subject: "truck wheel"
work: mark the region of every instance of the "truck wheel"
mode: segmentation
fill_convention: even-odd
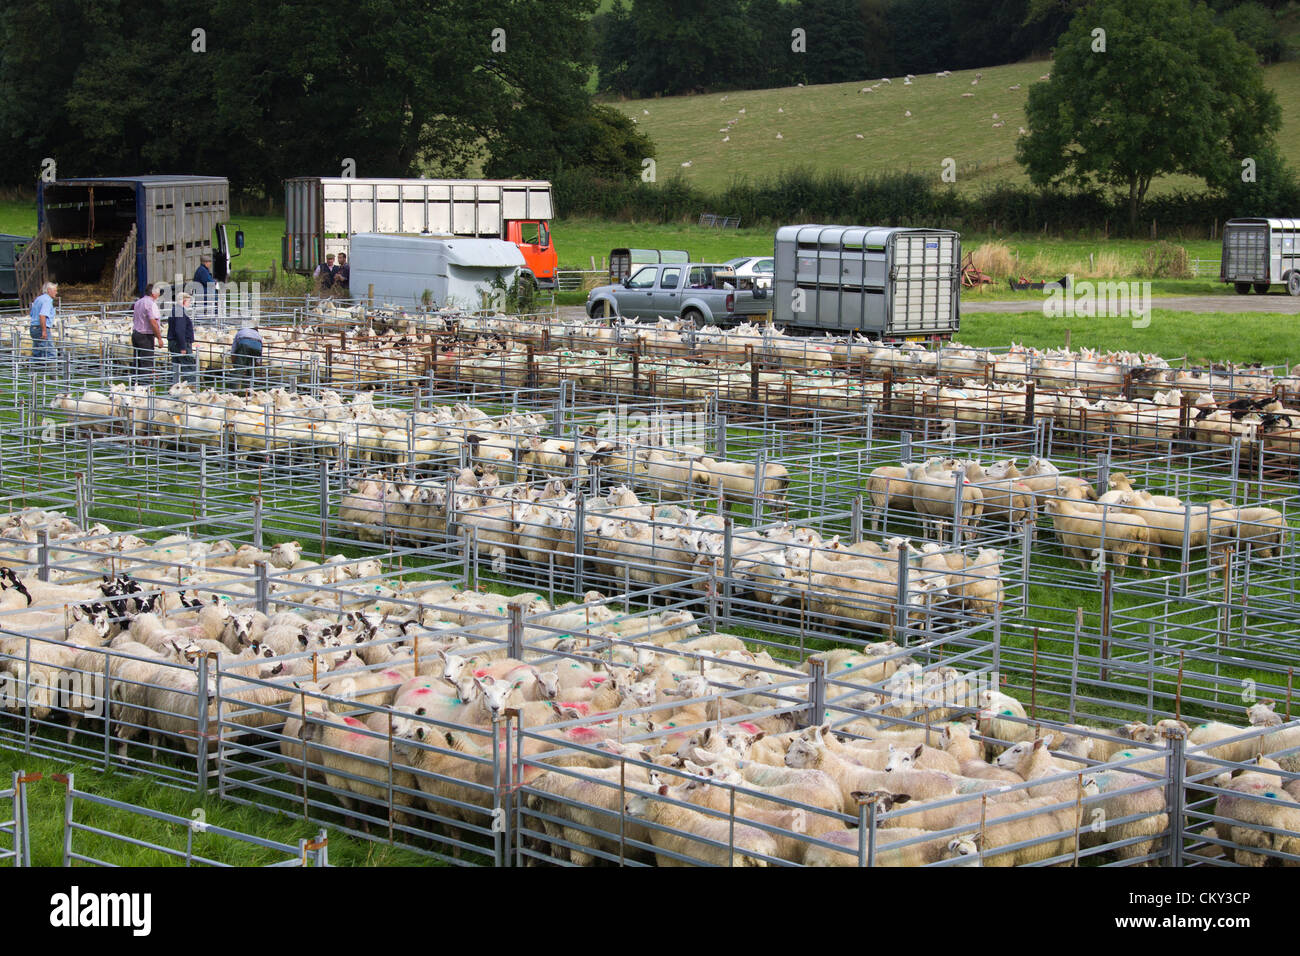
[[[588,309],[589,318],[596,320],[604,318],[604,300],[593,302]],[[612,308],[609,316],[613,317],[617,314]]]
[[[1270,287],[1270,283],[1264,282],[1257,282],[1253,284],[1254,291],[1258,294],[1264,294],[1268,293]]]
[[[1290,272],[1287,283],[1287,290],[1290,295],[1294,297],[1300,297],[1300,270]]]
[[[1251,287],[1251,282],[1239,282],[1234,282],[1234,287],[1237,294],[1249,294]]]
[[[702,327],[703,321],[703,315],[701,311],[695,308],[689,308],[681,313],[680,318],[684,321],[690,323],[696,328]]]

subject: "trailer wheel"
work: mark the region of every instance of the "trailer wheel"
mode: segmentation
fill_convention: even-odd
[[[1257,282],[1253,284],[1254,291],[1258,294],[1267,294],[1270,288],[1270,283],[1264,282]]]
[[[1291,296],[1300,297],[1300,270],[1290,272],[1287,283],[1287,290]]]
[[[1234,288],[1237,294],[1249,294],[1251,287],[1251,282],[1239,282],[1234,282]]]

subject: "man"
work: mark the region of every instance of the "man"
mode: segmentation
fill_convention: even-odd
[[[335,276],[335,284],[346,294],[348,290],[350,275],[350,267],[346,253],[339,253],[339,264],[336,269]]]
[[[133,306],[132,343],[134,355],[133,380],[137,380],[146,372],[146,364],[151,367],[155,343],[160,347],[163,343],[163,336],[160,324],[161,314],[157,302],[164,288],[160,284],[153,287],[136,301]]]
[[[54,298],[57,294],[58,286],[56,282],[46,282],[40,295],[35,298],[30,309],[30,333],[33,341],[32,348],[33,359],[44,360],[52,357],[51,341],[53,324],[55,316]]]
[[[329,293],[334,282],[338,270],[335,264],[335,254],[331,253],[326,256],[326,262],[319,264],[313,274],[313,278],[320,284],[321,293]]]
[[[264,344],[262,336],[251,320],[244,322],[234,338],[231,351],[233,365],[239,379],[248,379],[262,353]]]
[[[192,300],[190,293],[182,293],[178,301],[174,302],[168,318],[167,339],[168,350],[171,356],[174,384],[184,379],[193,384],[197,382],[197,365],[194,353],[194,330],[192,318],[188,310]]]
[[[203,291],[199,306],[200,314],[208,318],[215,314],[216,282],[211,272],[212,259],[211,255],[206,253],[201,256],[201,263],[194,275],[193,280]]]

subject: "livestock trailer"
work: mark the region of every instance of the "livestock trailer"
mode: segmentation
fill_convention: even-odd
[[[1258,294],[1268,293],[1271,284],[1282,284],[1292,296],[1300,296],[1300,218],[1247,218],[1230,220],[1224,226],[1221,259],[1221,281],[1233,284],[1237,293],[1246,294],[1253,287]]]
[[[538,285],[553,287],[558,259],[548,223],[554,217],[551,184],[545,181],[394,179],[298,177],[285,180],[285,233],[282,240],[282,262],[288,270],[309,274],[328,253],[349,253],[352,237],[359,233],[416,234],[505,240],[517,245]]]
[[[633,267],[637,265],[683,263],[690,261],[689,252],[682,250],[616,248],[611,250],[609,257],[609,274],[611,283],[620,283],[631,274]]]
[[[32,237],[0,234],[0,298],[11,298],[17,295],[18,291],[15,268],[15,260]]]
[[[18,263],[22,298],[31,300],[45,278],[60,282],[60,298],[124,300],[143,293],[151,284],[191,280],[203,254],[213,254],[213,277],[224,282],[229,270],[229,188],[227,178],[207,176],[144,175],[140,176],[76,178],[37,184],[38,236]],[[237,235],[236,245],[242,245],[242,235]]]
[[[936,341],[950,337],[959,329],[960,238],[957,232],[939,229],[816,225],[784,226],[777,231],[774,248],[775,266],[773,312],[776,323],[797,328],[861,333],[881,340]]]
[[[503,287],[507,288],[526,272],[524,257],[515,244],[496,239],[358,234],[352,237],[350,289],[355,296],[367,295],[373,285],[374,302],[408,307],[431,306],[452,306],[474,310],[492,306],[483,300]]]

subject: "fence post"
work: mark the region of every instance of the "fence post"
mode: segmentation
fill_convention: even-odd
[[[198,684],[196,702],[196,733],[197,779],[196,791],[200,797],[205,796],[207,792],[207,775],[206,768],[208,752],[207,740],[208,724],[208,687],[209,683],[208,656],[205,652],[198,660]]]
[[[323,556],[325,550],[329,531],[329,486],[328,463],[322,459],[319,464],[319,499],[321,522],[321,548]]]
[[[1161,731],[1167,742],[1169,766],[1169,792],[1168,796],[1170,841],[1167,863],[1168,867],[1181,867],[1183,862],[1183,835],[1185,828],[1185,775],[1186,771],[1185,750],[1186,739],[1181,729],[1174,727]]]
[[[89,527],[88,516],[88,507],[86,499],[86,483],[83,475],[79,474],[76,477],[76,509],[78,525],[84,531]]]
[[[731,607],[733,572],[733,518],[728,515],[724,520],[723,549],[723,619],[728,625],[731,621]]]
[[[862,540],[863,524],[863,506],[864,504],[862,495],[856,495],[853,499],[852,503],[851,518],[851,544],[857,545]]]
[[[522,660],[523,654],[523,645],[524,629],[522,616],[523,608],[519,603],[512,601],[507,606],[509,620],[507,633],[508,639],[507,656],[516,660]]]
[[[765,470],[765,462],[766,454],[765,450],[759,449],[755,457],[755,472],[752,511],[753,520],[755,525],[761,524],[763,511],[763,477]]]
[[[38,532],[38,578],[43,582],[48,582],[50,573],[49,560],[49,533],[47,528],[41,528]]]
[[[1109,487],[1109,454],[1104,452],[1097,453],[1097,480],[1098,494],[1105,494]]]
[[[902,644],[906,645],[906,632],[908,623],[907,614],[907,602],[909,582],[908,543],[904,541],[899,543],[896,551],[897,569],[897,583],[898,587],[895,608],[895,621],[896,633],[903,638]]]
[[[199,514],[202,519],[208,519],[208,492],[207,483],[208,461],[208,446],[204,443],[200,448],[199,457],[198,500]]]
[[[263,544],[262,533],[263,509],[263,497],[259,494],[252,496],[253,508],[253,543],[256,548],[261,549]]]
[[[809,704],[805,710],[806,718],[802,726],[809,727],[820,727],[826,719],[826,661],[819,657],[809,658],[809,674],[813,675],[813,683],[809,689]]]
[[[953,529],[952,542],[954,547],[961,547],[963,526],[964,486],[966,482],[964,466],[954,470],[954,494]]]
[[[1187,593],[1187,579],[1190,567],[1190,557],[1191,503],[1184,503],[1184,517],[1181,547],[1179,585],[1179,597],[1185,597]],[[1208,504],[1207,506],[1207,526],[1206,531],[1207,557],[1211,553],[1213,524],[1209,519]]]
[[[725,458],[727,454],[727,420],[726,413],[720,410],[716,413],[717,431],[715,443],[716,454],[718,458]]]
[[[254,565],[255,575],[255,598],[258,610],[265,615],[268,611],[269,593],[269,585],[267,563],[263,561],[255,561]]]
[[[577,488],[577,495],[575,501],[574,558],[574,594],[580,596],[584,593],[585,517],[585,495],[581,488]]]
[[[59,780],[61,776],[65,786],[64,834],[63,839],[63,855],[62,866],[66,868],[71,865],[72,845],[72,831],[74,800],[74,773],[70,772],[65,775],[55,775],[54,779]]]

